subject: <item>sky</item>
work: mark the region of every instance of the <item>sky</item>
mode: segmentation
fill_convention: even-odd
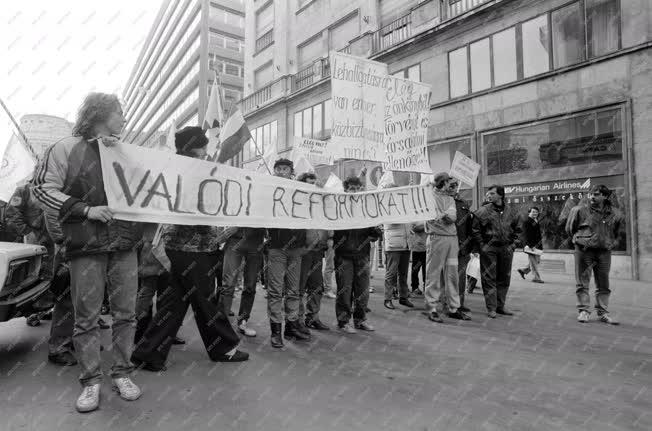
[[[0,23],[0,95],[18,121],[23,114],[46,114],[60,116],[74,123],[77,110],[85,95],[92,91],[115,93],[121,96],[146,37],[163,0],[11,0],[2,3]],[[11,127],[4,112],[0,112],[0,139],[8,140],[11,133]]]

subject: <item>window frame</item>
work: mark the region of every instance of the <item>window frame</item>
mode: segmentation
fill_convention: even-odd
[[[295,111],[293,117],[293,136],[297,137],[301,137],[319,140],[328,140],[331,136],[331,128],[326,126],[326,103],[332,99],[329,98],[317,103]],[[316,106],[320,106],[320,114],[319,116],[321,125],[320,134],[315,137],[315,118],[314,114]],[[304,119],[308,110],[310,114],[310,134],[306,135],[304,132]],[[297,118],[300,117],[301,131],[301,135],[297,136]],[[332,117],[332,106],[331,108],[331,119]]]
[[[545,74],[578,66],[598,58],[611,55],[623,49],[622,44],[622,0],[616,0],[618,7],[618,49],[602,55],[592,55],[591,48],[589,42],[586,0],[571,0],[546,11],[521,20],[510,26],[471,40],[446,52],[448,75],[448,101],[459,99],[514,85],[521,81],[532,79]],[[555,52],[553,48],[552,21],[552,13],[577,3],[580,7],[583,42],[582,47],[584,58],[579,62],[555,68]],[[548,70],[525,77],[524,69],[523,44],[523,24],[543,16],[546,17],[548,32],[547,36],[548,64]],[[515,54],[516,58],[516,79],[500,85],[495,85],[495,74],[493,36],[514,27],[516,48]],[[472,80],[470,47],[473,43],[489,38],[490,58],[491,86],[485,90],[472,91]],[[450,57],[451,53],[464,48],[466,49],[467,72],[467,93],[460,95],[452,96],[451,75],[451,64]],[[404,70],[399,68],[394,74]]]

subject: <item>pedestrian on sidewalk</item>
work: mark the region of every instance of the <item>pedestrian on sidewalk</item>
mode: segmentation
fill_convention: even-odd
[[[223,229],[214,226],[164,225],[161,235],[165,245],[165,251],[170,263],[169,285],[157,302],[160,306],[132,356],[133,364],[150,371],[163,371],[175,336],[181,326],[190,306],[193,310],[195,321],[209,358],[216,362],[235,362],[246,361],[249,355],[236,349],[240,341],[228,318],[227,306],[216,304],[211,298],[215,291],[218,256],[216,252],[223,241]],[[208,140],[200,127],[190,126],[182,129],[175,134],[175,144],[178,155],[201,159],[205,159]]]
[[[621,212],[614,207],[610,199],[612,193],[605,185],[595,185],[589,190],[589,203],[582,203],[572,208],[567,221],[566,230],[571,237],[575,248],[575,266],[577,306],[579,312],[577,320],[583,323],[588,321],[590,316],[590,308],[589,287],[592,271],[595,280],[596,288],[596,299],[595,308],[600,321],[608,324],[617,325],[617,321],[610,316],[608,309],[610,294],[609,276],[611,264],[611,250],[617,246],[620,233],[624,226],[624,218]]]
[[[65,257],[70,260],[71,291],[75,320],[73,339],[76,355],[82,371],[80,378],[83,390],[76,403],[77,411],[84,412],[95,410],[99,406],[100,386],[102,379],[100,348],[100,333],[98,321],[105,293],[108,289],[112,318],[113,361],[111,372],[113,384],[123,399],[131,401],[141,397],[141,390],[130,378],[133,368],[130,358],[134,340],[138,264],[136,251],[141,237],[141,228],[138,223],[116,220],[107,205],[99,153],[99,145],[114,145],[126,122],[117,96],[103,93],[91,93],[85,99],[79,111],[72,137],[62,139],[45,152],[44,161],[35,178],[33,191],[38,200],[58,213],[64,237]]]
[[[452,196],[456,189],[451,186],[457,182],[448,174],[444,172],[435,175],[434,182],[435,187],[433,192],[436,205],[442,215],[436,219],[428,220],[425,225],[425,230],[428,235],[427,244],[427,277],[425,293],[426,304],[429,310],[428,317],[431,321],[443,323],[442,313],[447,312],[448,317],[461,320],[471,320],[470,316],[459,310],[460,304],[458,285],[458,257],[459,247],[456,228],[457,215],[455,202]]]
[[[507,208],[504,198],[505,194],[504,187],[499,185],[493,185],[488,188],[486,195],[487,202],[474,213],[472,229],[474,251],[479,252],[480,256],[481,282],[489,318],[496,318],[497,314],[510,316],[514,314],[506,308],[506,299],[510,284],[513,252],[516,247],[521,231],[517,218],[510,217],[507,213]]]
[[[535,283],[544,283],[540,276],[539,269],[540,259],[542,248],[542,237],[541,228],[538,220],[540,212],[539,207],[531,207],[528,212],[528,218],[523,222],[524,252],[527,254],[529,263],[527,267],[516,269],[524,280],[531,271],[534,277],[532,281]]]
[[[407,281],[410,259],[409,238],[410,236],[411,224],[393,223],[395,224],[385,224],[383,231],[383,242],[385,250],[386,260],[385,285],[385,293],[384,306],[389,309],[395,309],[391,299],[399,299],[399,304],[411,308],[415,306],[409,301],[409,293]],[[390,184],[385,188],[391,188],[396,187],[396,184]]]
[[[379,228],[373,227],[369,228],[334,231],[335,268],[337,288],[337,295],[335,307],[339,330],[348,334],[357,333],[356,329],[367,331],[374,331],[374,327],[367,322],[366,316],[369,297],[370,263],[370,243],[378,240],[382,234]],[[361,180],[357,177],[352,176],[347,178],[343,183],[345,192],[352,193],[363,191],[364,187]],[[354,326],[349,325],[353,316]]]
[[[467,287],[467,278],[466,271],[471,257],[472,245],[472,237],[471,233],[473,214],[470,209],[469,203],[460,197],[459,192],[459,183],[457,179],[452,179],[449,188],[455,201],[456,213],[456,229],[459,249],[458,254],[458,289],[460,301],[460,305],[459,310],[465,314],[471,311],[465,304],[466,291]]]
[[[272,347],[279,348],[283,347],[283,335],[287,339],[294,339],[298,341],[309,341],[311,337],[310,330],[299,320],[300,296],[299,289],[301,270],[301,262],[306,239],[305,229],[286,229],[274,228],[268,229],[269,239],[269,249],[267,275],[267,290],[268,316],[270,320],[271,338],[270,340]],[[282,157],[274,162],[274,176],[290,179],[294,176],[293,162]],[[282,333],[282,325],[285,318],[285,328]]]
[[[426,249],[427,235],[425,232],[425,227],[423,223],[412,223],[410,227],[409,240],[409,246],[411,253],[411,296],[416,297],[421,297],[425,289],[426,279]],[[419,273],[421,273],[421,277],[423,289],[420,288]]]

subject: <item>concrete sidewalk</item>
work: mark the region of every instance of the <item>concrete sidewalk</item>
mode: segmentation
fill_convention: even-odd
[[[287,342],[284,350],[271,349],[263,290],[259,289],[251,322],[260,335],[242,341],[242,348],[251,353],[251,361],[239,365],[210,363],[190,314],[180,334],[190,343],[172,350],[169,369],[164,373],[137,372],[135,379],[145,390],[142,399],[128,404],[110,392],[108,379],[103,388],[101,409],[83,416],[73,410],[78,393],[77,368],[62,369],[46,363],[47,324],[38,328],[27,327],[22,319],[0,325],[0,376],[0,411],[3,430],[155,430],[463,430],[652,430],[652,322],[652,295],[643,283],[614,281],[611,309],[623,324],[612,327],[593,321],[584,325],[576,322],[574,283],[569,277],[548,276],[543,286],[524,281],[515,273],[507,303],[518,315],[487,319],[481,293],[468,297],[474,321],[437,324],[428,321],[418,309],[387,310],[382,306],[384,273],[375,272],[372,282],[377,291],[371,295],[369,321],[376,326],[376,332],[345,335],[333,331],[316,333],[309,344]],[[323,299],[322,321],[334,324],[334,300]],[[109,346],[110,331],[103,331],[105,346]]]

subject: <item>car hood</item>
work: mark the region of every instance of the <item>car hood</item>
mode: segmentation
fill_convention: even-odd
[[[4,257],[8,261],[15,259],[20,258],[37,255],[46,254],[47,252],[46,248],[40,245],[6,242],[0,242],[0,255]]]

